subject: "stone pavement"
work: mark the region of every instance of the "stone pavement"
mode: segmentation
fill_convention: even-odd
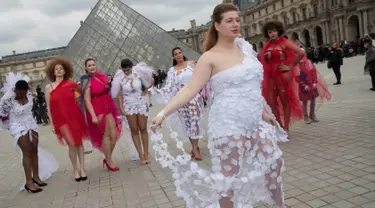
[[[342,86],[333,86],[333,73],[322,64],[318,65],[319,70],[327,80],[333,97],[332,101],[323,105],[318,113],[320,123],[307,125],[300,123],[295,124],[291,131],[291,141],[281,145],[286,160],[286,171],[284,175],[285,196],[288,207],[297,208],[315,208],[319,207],[346,208],[356,207],[365,208],[375,208],[375,93],[368,90],[370,86],[369,76],[363,76],[363,66],[364,58],[360,56],[344,60]],[[111,173],[101,167],[102,155],[96,151],[86,157],[87,169],[89,180],[79,183],[75,182],[72,177],[72,171],[66,148],[60,146],[51,131],[49,126],[41,127],[40,146],[52,153],[60,163],[60,168],[48,182],[49,184],[41,194],[28,194],[18,190],[24,178],[19,151],[12,148],[12,140],[7,132],[1,132],[0,147],[0,208],[78,208],[82,207],[93,208],[137,208],[150,207],[154,208],[185,207],[183,200],[175,196],[173,184],[168,170],[162,168],[154,162],[147,166],[141,166],[130,160],[124,140],[119,142],[114,154],[121,171],[115,173]],[[205,140],[200,143],[205,157],[201,164],[209,167],[210,162]],[[160,110],[161,106],[154,106],[150,115],[154,115]]]

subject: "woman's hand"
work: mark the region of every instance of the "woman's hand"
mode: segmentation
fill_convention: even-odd
[[[264,111],[263,112],[262,117],[264,121],[274,126],[276,125],[276,121],[268,112]]]
[[[122,107],[120,110],[120,114],[124,116],[126,116],[126,113],[124,109]]]
[[[151,130],[155,133],[158,128],[162,126],[161,125],[165,118],[165,114],[163,109],[157,116],[152,119],[152,121]]]
[[[94,124],[98,124],[99,122],[98,118],[95,116],[92,117],[92,121]]]
[[[280,71],[285,71],[283,72],[290,71],[292,67],[281,64],[280,65],[279,67]]]

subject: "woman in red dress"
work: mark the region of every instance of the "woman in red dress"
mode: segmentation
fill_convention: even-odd
[[[83,114],[77,102],[77,93],[81,91],[78,84],[70,80],[73,74],[73,69],[71,63],[64,57],[60,56],[51,61],[46,68],[46,74],[51,83],[45,86],[46,101],[48,108],[49,117],[52,121],[54,134],[56,134],[60,143],[69,146],[69,155],[73,168],[74,177],[76,181],[85,181],[87,178],[85,171],[83,140],[87,138],[87,128],[85,123]],[[80,164],[78,168],[77,159],[78,158]]]
[[[263,35],[269,39],[262,50],[259,58],[264,68],[264,76],[262,88],[263,88],[263,96],[272,109],[273,114],[275,115],[277,120],[286,131],[289,131],[290,123],[295,120],[299,120],[303,118],[303,113],[301,104],[299,100],[298,93],[299,92],[297,80],[298,72],[298,67],[296,67],[305,54],[305,51],[295,44],[287,39],[282,37],[285,31],[282,23],[278,21],[270,21],[265,24],[263,28]]]
[[[91,139],[92,146],[98,149],[104,153],[105,158],[103,161],[103,166],[106,165],[107,169],[111,171],[117,171],[120,169],[114,163],[112,159],[112,154],[117,141],[121,134],[121,121],[119,118],[119,111],[109,92],[110,88],[107,75],[99,72],[96,66],[95,60],[91,58],[85,59],[85,64],[87,75],[81,76],[81,84],[84,97],[84,106],[86,109],[86,121],[88,126],[90,141]]]

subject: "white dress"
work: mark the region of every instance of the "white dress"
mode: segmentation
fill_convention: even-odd
[[[171,128],[176,130],[181,138],[185,141],[188,139],[201,139],[204,134],[204,107],[203,98],[200,92],[194,98],[178,110],[177,113],[169,117],[170,123]],[[151,93],[157,101],[163,104],[168,104],[169,102],[176,94],[182,87],[186,86],[191,79],[194,69],[194,65],[188,64],[186,68],[179,72],[173,67],[169,69],[167,77],[165,86],[161,89],[152,88]]]
[[[15,96],[14,94],[8,97],[1,98],[0,103],[0,117],[10,117],[6,125],[8,126],[3,129],[8,129],[14,140],[13,146],[18,148],[18,139],[22,136],[30,134],[31,130],[38,132],[38,127],[32,113],[33,99],[32,94],[30,93],[27,94],[28,101],[26,104],[22,105],[17,101],[15,100]]]
[[[18,141],[21,136],[28,135],[32,141],[31,132],[32,131],[38,132],[38,126],[32,114],[33,98],[31,93],[27,94],[28,102],[22,106],[18,101],[15,100],[15,95],[8,96],[0,98],[0,115],[1,119],[8,118],[7,120],[2,120],[1,125],[1,130],[9,130],[10,133],[14,140],[13,145],[18,148]],[[53,172],[57,171],[59,164],[55,159],[50,153],[43,149],[38,147],[39,174],[40,180],[46,180],[51,177]],[[20,190],[24,190],[24,183],[20,188]],[[21,163],[22,161],[22,151],[21,153]]]
[[[137,114],[146,116],[147,118],[149,112],[146,97],[142,95],[143,88],[148,88],[152,81],[152,75],[153,69],[142,62],[133,67],[132,74],[126,76],[121,69],[117,70],[112,82],[111,93],[112,97],[115,98],[122,92],[123,103],[123,107],[127,115],[133,115]],[[126,116],[120,116],[122,123],[122,127],[123,129],[121,137],[126,138],[127,143],[125,149],[129,150],[130,156],[133,160],[139,160],[139,156],[136,150],[133,142],[129,125]]]
[[[262,112],[264,108],[270,113],[272,112],[261,94],[261,85],[263,77],[263,68],[250,44],[242,39],[238,38],[234,41],[241,49],[244,55],[242,63],[212,76],[208,83],[212,90],[209,96],[210,100],[210,107],[208,125],[209,142],[208,147],[211,155],[212,171],[204,169],[194,162],[190,161],[190,156],[185,153],[176,157],[171,156],[163,139],[161,133],[152,135],[153,147],[156,154],[156,160],[160,162],[163,167],[168,167],[172,169],[176,188],[176,194],[184,198],[188,207],[217,207],[220,197],[230,197],[234,203],[236,208],[251,208],[257,204],[264,203],[276,207],[285,207],[282,183],[283,162],[282,153],[278,146],[278,141],[287,141],[287,133],[278,126],[273,126],[262,119]],[[183,150],[181,143],[177,138],[177,132],[170,135],[177,140],[177,147]]]
[[[123,106],[126,114],[129,115],[133,115],[137,114],[142,115],[148,117],[148,105],[145,96],[142,95],[143,91],[142,87],[147,87],[149,86],[145,86],[145,82],[142,77],[137,74],[133,72],[133,73],[129,75],[124,77],[121,81],[121,87],[123,95]]]

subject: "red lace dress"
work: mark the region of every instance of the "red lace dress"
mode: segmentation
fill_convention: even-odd
[[[50,96],[50,111],[53,123],[54,129],[60,143],[62,144],[66,144],[71,146],[82,145],[82,140],[87,138],[88,134],[87,127],[85,123],[84,116],[77,102],[75,92],[80,92],[79,85],[72,81],[67,80],[63,80],[54,90],[53,87]]]
[[[295,57],[294,52],[288,49],[289,48],[288,44],[293,44],[292,42],[284,38],[280,38],[277,40],[271,40],[266,43],[261,53],[259,58],[264,68],[264,77],[262,86],[263,96],[272,109],[273,114],[275,115],[278,121],[283,127],[285,129],[289,129],[290,124],[294,121],[299,120],[303,118],[303,112],[301,103],[300,103],[298,95],[299,91],[299,86],[297,82],[298,71],[298,67],[295,67],[289,71],[285,72],[281,71],[279,67],[282,64],[290,67],[294,62]]]

